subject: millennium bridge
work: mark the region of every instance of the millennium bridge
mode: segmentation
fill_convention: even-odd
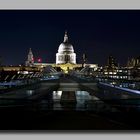
[[[0,116],[1,122],[0,129],[3,130],[70,130],[121,130],[140,129],[140,120],[139,122],[140,115],[140,91],[121,87],[108,83],[102,82],[98,79],[94,77],[85,76],[82,72],[77,73],[71,72],[67,74],[61,72],[57,72],[53,67],[47,67],[44,69],[33,68],[27,67],[16,67],[12,70],[8,67],[4,69],[1,69],[0,80]]]

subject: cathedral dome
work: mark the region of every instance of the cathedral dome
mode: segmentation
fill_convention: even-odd
[[[58,51],[60,53],[66,53],[64,52],[69,53],[73,53],[74,51],[73,47],[70,43],[66,43],[64,42],[60,44]]]
[[[64,39],[63,43],[60,44],[58,49],[58,53],[56,53],[56,64],[66,64],[67,63],[76,64],[76,53],[75,55],[74,50],[72,44],[69,43],[68,40],[67,32],[65,32]]]
[[[62,42],[59,46],[58,53],[73,53],[74,51],[72,44],[69,43],[68,40],[67,32],[65,32],[65,34],[63,44]]]

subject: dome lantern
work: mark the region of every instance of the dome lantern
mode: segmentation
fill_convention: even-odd
[[[64,40],[63,42],[65,43],[68,42],[68,38],[67,31],[65,31]]]

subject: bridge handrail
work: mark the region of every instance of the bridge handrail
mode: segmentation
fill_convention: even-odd
[[[129,89],[127,88],[119,87],[115,85],[107,84],[108,83],[99,82],[99,84],[104,85],[118,89],[119,89],[130,92],[137,94],[140,94],[140,91],[136,90]]]

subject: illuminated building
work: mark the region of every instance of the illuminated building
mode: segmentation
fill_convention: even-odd
[[[130,59],[128,59],[127,66],[128,67],[139,67],[140,69],[140,55],[139,57]]]
[[[31,49],[30,47],[28,55],[27,60],[25,63],[26,66],[33,66],[34,65],[34,61],[33,54]]]
[[[72,44],[69,43],[68,38],[67,32],[65,32],[64,39],[63,43],[60,44],[58,49],[58,53],[56,53],[56,64],[64,64],[68,63],[72,64],[76,64],[76,53],[75,55],[74,50]]]
[[[74,70],[77,68],[82,68],[83,66],[83,64],[77,64],[76,61],[76,53],[74,53],[74,49],[72,44],[69,43],[67,32],[65,32],[64,38],[63,42],[59,45],[58,52],[56,54],[56,63],[34,63],[34,66],[38,67],[42,67],[40,68],[45,67],[51,65],[53,67],[57,69],[58,68],[59,68],[65,72],[63,73],[68,73],[69,71]],[[84,67],[87,66],[97,69],[98,65],[96,64],[85,64],[86,61],[84,61]],[[85,58],[83,59],[86,59],[86,55]]]
[[[99,74],[98,72],[98,77],[99,77],[103,79],[115,79],[120,80],[118,79],[123,80],[128,80],[132,79],[131,72],[131,70],[126,67],[118,67],[118,66],[114,57],[113,56],[109,56],[107,64],[108,65],[103,68],[98,70]]]
[[[112,60],[113,57],[109,57],[108,61],[108,65],[102,68],[98,68],[97,80],[98,79],[100,81],[107,82],[120,85],[121,86],[126,87],[130,86],[129,87],[133,85],[133,88],[136,88],[138,84],[138,83],[140,80],[140,76],[139,57],[138,57],[135,59],[133,58],[127,62],[127,66],[123,67],[119,67],[115,66],[115,62],[113,58]]]

